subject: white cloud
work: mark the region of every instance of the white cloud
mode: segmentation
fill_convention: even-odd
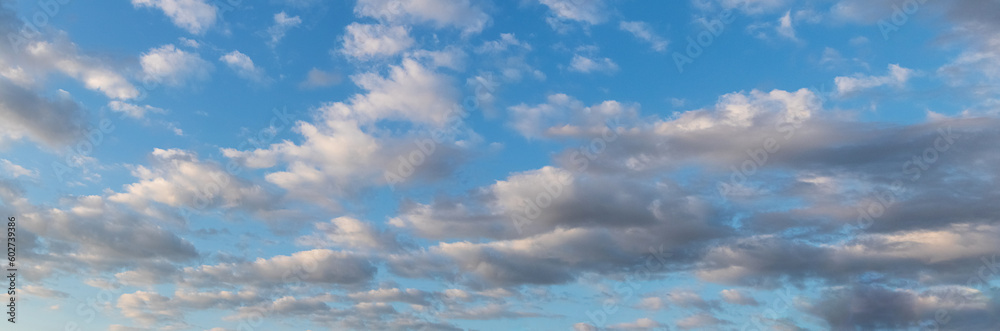
[[[793,23],[790,10],[786,14],[779,19],[779,23],[777,27],[777,33],[781,36],[794,41],[798,40],[796,36],[796,32],[793,26]]]
[[[384,173],[389,167],[395,172],[399,156],[410,153],[418,147],[413,142],[427,140],[407,135],[396,137],[389,132],[373,129],[372,125],[384,120],[407,121],[422,129],[442,128],[452,120],[459,119],[455,114],[461,108],[457,101],[458,92],[448,77],[432,71],[415,60],[406,58],[400,66],[390,66],[386,77],[375,71],[352,76],[354,83],[367,92],[351,96],[346,102],[328,103],[317,109],[317,118],[323,119],[314,123],[298,122],[295,129],[305,139],[299,145],[287,141],[251,151],[223,150],[225,156],[239,160],[251,168],[267,168],[277,166],[280,162],[285,165],[284,171],[272,172],[265,177],[268,181],[289,190],[291,195],[312,200],[318,199],[332,205],[331,196],[345,194],[362,186],[386,184]],[[449,130],[440,142],[434,144],[435,158],[430,158],[416,170],[418,174],[431,174],[449,169],[447,157],[458,157],[455,153],[459,145],[451,140],[456,136],[466,134],[466,130],[455,128]]]
[[[313,284],[358,284],[371,280],[377,272],[377,268],[363,256],[346,252],[323,249],[316,249],[285,255],[275,256],[267,259],[261,258],[251,262],[227,263],[184,268],[182,278],[186,283],[196,286],[202,286],[220,283],[258,285],[275,285],[287,283],[291,271],[298,281]]]
[[[412,59],[404,59],[401,66],[390,66],[388,77],[384,77],[374,72],[352,76],[352,80],[360,87],[369,92],[365,94],[358,94],[350,98],[350,106],[357,118],[367,122],[383,119],[401,119],[419,123],[442,125],[449,119],[449,115],[461,107],[457,101],[458,92],[449,78],[429,69]]]
[[[391,23],[395,25],[411,23],[432,23],[438,28],[449,26],[460,28],[465,35],[477,33],[490,23],[490,18],[482,9],[472,4],[470,0],[359,0],[354,10],[357,15],[362,16],[373,17],[387,23]]]
[[[510,125],[525,137],[532,138],[547,136],[573,136],[589,134],[600,134],[610,125],[609,121],[628,121],[636,117],[638,112],[637,106],[620,103],[614,100],[609,100],[587,107],[579,100],[564,94],[553,94],[548,96],[545,103],[532,106],[521,104],[510,107]]]
[[[211,64],[204,60],[195,53],[189,53],[177,48],[172,44],[167,44],[150,50],[141,56],[140,61],[144,74],[155,81],[171,86],[179,86],[189,82],[205,80],[209,77],[209,72],[214,69]]]
[[[108,107],[113,111],[122,113],[129,117],[137,119],[144,118],[147,112],[156,113],[164,113],[163,109],[146,105],[141,106],[121,101],[116,100],[109,102]]]
[[[122,315],[146,326],[151,326],[164,322],[180,322],[185,312],[189,310],[220,309],[235,309],[242,306],[261,302],[265,300],[259,294],[253,291],[244,291],[232,292],[228,291],[210,292],[193,292],[181,290],[177,290],[172,298],[161,295],[155,292],[139,291],[132,293],[124,293],[117,298],[116,307],[120,310]]]
[[[434,68],[444,67],[459,71],[463,70],[466,64],[467,55],[461,48],[453,46],[449,46],[444,49],[436,51],[422,50],[418,50],[408,53],[408,56],[421,61]]]
[[[609,58],[592,58],[576,54],[575,54],[570,63],[570,70],[583,73],[599,72],[606,73],[615,73],[619,68],[617,64]]]
[[[201,34],[215,24],[217,13],[217,8],[213,5],[203,0],[132,0],[132,5],[137,8],[142,7],[153,7],[162,10],[172,21],[177,26],[193,34]]]
[[[346,55],[356,58],[362,59],[375,56],[388,56],[395,55],[409,48],[413,45],[414,41],[409,35],[407,29],[402,26],[389,26],[381,24],[362,24],[354,22],[346,27],[346,32],[343,38],[343,47],[342,52]]]
[[[231,174],[219,165],[199,160],[194,153],[177,149],[155,149],[151,155],[152,167],[135,166],[131,174],[140,181],[124,186],[124,192],[112,194],[108,199],[115,202],[128,204],[139,210],[146,210],[150,203],[156,202],[173,207],[183,206],[200,209],[217,207],[228,208],[245,208],[250,209],[263,208],[273,202],[274,198],[270,196],[261,188]]]
[[[132,6],[138,7],[153,7],[162,10],[170,19],[177,26],[194,34],[199,34],[203,33],[215,24],[217,8],[213,5],[208,3],[203,0],[132,0]]]
[[[272,48],[277,46],[281,39],[283,39],[287,31],[292,28],[296,27],[302,23],[302,21],[299,16],[289,16],[283,11],[274,15],[275,24],[267,29],[267,32],[270,37],[268,44]]]
[[[6,159],[0,159],[0,169],[9,177],[13,178],[17,178],[22,176],[29,177],[38,177],[38,171],[34,170],[29,170]]]
[[[768,92],[754,90],[748,93],[732,93],[721,96],[713,109],[703,109],[688,111],[675,116],[669,120],[665,120],[655,123],[656,131],[663,134],[678,134],[686,132],[709,130],[721,127],[751,128],[765,118],[778,117],[773,120],[791,123],[800,123],[808,119],[820,110],[821,101],[812,91],[805,89],[793,92],[775,90]]]
[[[649,24],[641,21],[622,21],[619,26],[620,30],[627,31],[637,38],[650,44],[651,47],[654,51],[661,52],[665,51],[668,44],[668,42],[654,32]]]
[[[244,79],[248,80],[257,84],[267,84],[271,80],[261,68],[256,66],[252,60],[246,55],[236,50],[234,50],[220,57],[220,61],[222,61],[240,77]]]
[[[336,247],[352,249],[374,250],[381,252],[391,251],[399,247],[394,234],[380,231],[369,224],[350,217],[338,217],[327,223],[317,223],[315,227],[316,233],[298,238],[296,242],[301,245],[317,247]]]
[[[606,20],[606,7],[603,0],[538,0],[543,4],[549,7],[552,13],[560,20],[570,20],[583,22],[591,24],[600,24]]]
[[[76,46],[69,41],[52,43],[48,42],[37,42],[29,45],[26,50],[36,61],[41,62],[43,66],[57,70],[81,82],[89,89],[103,92],[108,98],[123,99],[136,98],[139,94],[138,90],[121,75],[93,59],[77,54]]]
[[[888,67],[889,73],[884,76],[867,76],[859,74],[850,77],[844,76],[835,77],[835,82],[839,95],[846,95],[863,90],[889,85],[898,88],[902,88],[910,78],[915,75],[914,70],[901,67],[897,64],[890,64]]]

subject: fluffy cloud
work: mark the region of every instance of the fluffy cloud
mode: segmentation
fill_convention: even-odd
[[[287,31],[301,24],[302,22],[301,18],[297,16],[289,16],[283,11],[274,15],[274,25],[268,28],[267,32],[270,38],[268,41],[268,45],[275,48],[284,37]]]
[[[853,76],[841,76],[835,78],[835,83],[839,94],[846,95],[863,90],[888,85],[898,88],[903,87],[910,78],[915,75],[914,71],[910,69],[904,68],[896,64],[890,64],[888,67],[889,73],[884,76],[865,76],[860,74]]]
[[[377,56],[388,56],[395,55],[409,48],[413,45],[414,41],[409,35],[407,29],[402,26],[388,26],[380,24],[368,24],[352,23],[345,28],[346,32],[343,38],[343,47],[342,52],[346,55],[362,59]]]
[[[161,83],[172,86],[180,86],[189,82],[204,80],[208,78],[213,66],[196,54],[187,52],[177,48],[172,44],[168,44],[155,48],[151,49],[147,52],[142,54],[140,61],[144,73],[148,78]]]
[[[183,207],[202,211],[213,208],[249,210],[257,212],[259,216],[266,216],[276,202],[276,197],[259,186],[235,175],[219,164],[198,159],[197,155],[191,152],[177,149],[155,149],[150,155],[151,167],[141,165],[133,167],[132,175],[140,181],[125,185],[122,192],[111,194],[109,200],[126,204],[154,216],[173,217],[161,210],[156,206]]]
[[[451,114],[461,106],[457,103],[457,92],[448,78],[427,68],[413,59],[404,59],[401,66],[391,66],[388,76],[384,77],[372,72],[351,77],[355,84],[368,92],[364,94],[359,94],[350,98],[350,107],[363,121],[373,121],[383,119],[403,119],[418,123],[442,125],[448,121]],[[336,104],[332,107],[342,107]]]
[[[327,223],[317,223],[313,234],[301,237],[297,240],[299,244],[318,247],[334,246],[351,249],[372,250],[382,252],[397,250],[401,246],[396,240],[395,235],[389,232],[380,231],[369,224],[351,217],[339,217]]]
[[[19,223],[18,228],[19,256],[33,261],[32,265],[23,267],[22,274],[33,279],[41,280],[63,273],[95,274],[109,270],[160,264],[169,266],[178,263],[188,262],[200,256],[192,243],[178,236],[168,229],[137,213],[99,196],[85,196],[70,198],[63,201],[62,206],[53,207],[32,205],[18,195],[23,193],[7,189],[0,189],[0,199],[3,203],[0,207],[5,213],[18,216]]]
[[[823,319],[833,328],[910,328],[919,326],[928,327],[941,327],[959,329],[991,329],[1000,326],[1000,321],[993,312],[1000,307],[995,299],[997,294],[995,288],[990,294],[975,289],[958,286],[934,287],[920,291],[904,289],[894,289],[876,285],[858,285],[856,286],[827,290],[819,301],[806,305],[805,310]]]
[[[292,282],[301,282],[318,285],[331,284],[355,285],[370,281],[378,269],[366,258],[351,253],[324,249],[315,249],[265,259],[261,258],[251,262],[226,263],[184,268],[182,276],[183,282],[196,286],[220,284],[277,285]]]
[[[147,7],[160,9],[164,14],[168,16],[175,25],[193,34],[202,34],[214,25],[217,17],[217,8],[213,5],[203,0],[132,0],[132,5],[137,8]]]
[[[619,67],[614,61],[609,58],[592,58],[578,54],[575,54],[572,59],[569,66],[570,70],[583,73],[599,72],[604,73],[613,73],[618,71]]]
[[[269,168],[284,164],[285,170],[269,173],[266,177],[268,181],[288,190],[295,196],[336,204],[330,200],[330,192],[340,195],[371,185],[395,184],[414,178],[442,176],[452,170],[456,160],[462,160],[460,151],[471,142],[458,140],[471,134],[461,126],[463,110],[457,101],[457,91],[448,77],[433,71],[414,59],[406,58],[400,66],[391,66],[386,77],[373,72],[352,76],[353,82],[368,92],[350,97],[346,102],[329,103],[316,110],[315,122],[298,122],[294,130],[303,136],[303,142],[298,144],[287,141],[251,151],[223,149],[223,154],[254,168]],[[418,126],[414,133],[395,135],[372,126],[381,121],[404,121]],[[413,153],[423,153],[418,161],[408,161]],[[431,152],[435,157],[426,157]]]
[[[634,105],[629,105],[610,100],[588,107],[578,100],[565,94],[553,94],[548,96],[545,103],[532,106],[521,104],[513,106],[509,108],[510,125],[524,137],[531,138],[550,136],[564,136],[597,135],[605,134],[612,130],[618,130],[618,124],[623,121],[627,124],[635,119],[638,113],[638,107]]]
[[[256,66],[249,56],[242,53],[237,50],[234,50],[222,56],[219,60],[223,62],[241,78],[245,79],[257,84],[265,84],[269,83],[271,79],[267,75],[262,68]]]
[[[165,322],[181,322],[184,313],[191,310],[218,309],[234,309],[243,305],[256,303],[263,300],[257,293],[250,291],[231,292],[227,291],[213,292],[193,292],[178,290],[173,297],[167,297],[154,292],[141,291],[121,294],[116,303],[116,307],[120,310],[123,316],[132,319],[145,326],[152,326]]]
[[[38,177],[38,170],[29,170],[6,159],[0,159],[0,169],[8,176],[12,178],[25,177]]]
[[[67,41],[53,43],[47,42],[36,42],[27,47],[27,53],[34,57],[36,61],[42,62],[63,73],[83,83],[88,89],[100,91],[110,98],[123,99],[135,98],[139,94],[138,90],[121,75],[95,60],[76,54],[75,46]]]

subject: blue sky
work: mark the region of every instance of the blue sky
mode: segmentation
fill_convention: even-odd
[[[983,330],[1000,328],[998,187],[1000,79],[1000,4],[995,1],[725,0],[643,1],[607,0],[367,0],[327,2],[316,0],[132,0],[90,4],[55,1],[0,1],[0,212],[16,219],[19,271],[15,330],[874,330]]]

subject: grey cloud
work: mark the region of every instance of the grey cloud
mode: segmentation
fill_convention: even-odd
[[[36,142],[51,148],[56,148],[69,145],[82,138],[83,120],[83,111],[77,103],[65,92],[60,91],[54,99],[43,98],[35,92],[15,84],[4,77],[0,77],[0,117],[5,118],[0,127],[3,133],[1,138],[14,139],[26,137]],[[0,139],[0,143],[6,142]]]

